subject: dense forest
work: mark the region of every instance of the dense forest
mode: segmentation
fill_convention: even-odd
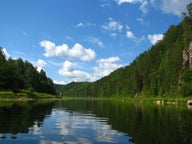
[[[37,70],[32,64],[27,61],[24,62],[21,58],[17,59],[18,60],[9,59],[7,60],[2,48],[0,48],[0,91],[5,91],[10,90],[14,92],[17,92],[24,89],[32,92],[38,92],[52,94],[56,94],[55,88],[52,80],[46,76],[46,74],[42,69],[39,73]]]
[[[163,40],[159,41],[148,50],[139,55],[131,64],[125,67],[120,68],[113,72],[109,75],[95,82],[90,83],[88,82],[73,82],[69,84],[65,85],[56,85],[57,93],[64,96],[68,96],[103,97],[109,97],[113,96],[120,97],[153,96],[192,96],[192,69],[188,68],[183,68],[183,51],[189,49],[189,45],[192,40],[192,20],[191,16],[186,16],[180,24],[176,25],[171,25],[168,30],[164,35]]]

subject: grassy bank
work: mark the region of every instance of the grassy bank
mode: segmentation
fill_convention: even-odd
[[[149,96],[131,97],[66,97],[68,96],[62,97],[56,97],[58,96],[43,93],[33,92],[26,90],[20,90],[16,92],[10,91],[0,91],[0,101],[17,100],[23,101],[24,100],[44,99],[51,99],[68,100],[72,99],[87,100],[110,100],[126,102],[127,102],[147,103],[164,104],[186,104],[188,100],[192,100],[192,97],[163,97],[159,96],[157,97]]]
[[[188,100],[192,100],[192,97],[159,97],[161,96],[155,97],[146,97],[142,96],[144,97],[135,97],[137,98],[129,97],[61,97],[61,99],[67,100],[68,98],[68,100],[72,99],[73,100],[77,99],[84,100],[110,100],[126,102],[132,102],[143,103],[147,103],[164,104],[186,104]]]
[[[120,99],[123,101],[131,101],[143,103],[148,103],[163,104],[186,104],[188,100],[191,100],[192,98],[192,97],[163,97],[157,96],[159,97],[144,97],[130,98],[128,97]]]
[[[24,90],[21,90],[17,91],[0,91],[0,99],[1,101],[6,100],[26,100],[41,99],[52,99],[56,98],[56,96],[44,93],[32,92],[33,91]]]

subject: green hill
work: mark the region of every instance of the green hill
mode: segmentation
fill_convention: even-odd
[[[188,96],[192,95],[192,70],[186,66],[183,70],[183,51],[189,49],[189,45],[192,40],[192,19],[189,17],[185,17],[181,23],[177,25],[171,25],[168,30],[164,35],[164,38],[153,46],[148,50],[141,54],[129,65],[125,67],[118,69],[107,76],[95,82],[90,83],[86,82],[75,82],[65,85],[61,86],[57,85],[56,88],[58,93],[64,96],[71,96],[78,97],[82,96],[99,97],[109,97],[113,96],[122,97],[128,96],[133,97],[142,95],[143,96]]]
[[[2,48],[0,48],[0,91],[14,91],[12,92],[17,93],[20,91],[37,92],[51,94],[56,94],[55,88],[52,80],[46,76],[46,74],[42,69],[39,73],[37,70],[32,64],[27,61],[24,62],[21,58],[17,59],[18,60],[8,59],[9,60],[6,59],[4,54]]]

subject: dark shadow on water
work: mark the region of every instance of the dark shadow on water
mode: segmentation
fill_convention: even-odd
[[[41,124],[42,123],[46,115],[48,115],[51,113],[54,103],[50,101],[39,102],[37,101],[29,101],[27,102],[1,102],[0,105],[0,133],[9,133],[13,134],[22,133],[28,133],[29,129],[28,128],[33,126],[34,122],[38,120],[38,124]],[[4,138],[3,135],[2,138]]]

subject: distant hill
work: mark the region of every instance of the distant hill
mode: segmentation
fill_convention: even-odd
[[[56,87],[58,93],[64,96],[71,96],[78,97],[82,96],[89,97],[109,97],[113,96],[122,97],[128,96],[132,97],[141,96],[187,96],[192,95],[192,70],[188,67],[183,67],[183,52],[184,50],[188,51],[190,42],[192,41],[192,19],[189,17],[185,17],[181,23],[177,25],[171,25],[165,34],[163,39],[154,45],[148,50],[141,54],[129,65],[125,67],[120,68],[113,72],[108,76],[104,77],[99,80],[95,82],[90,83],[86,82],[73,82],[69,84],[65,85],[61,85]]]

